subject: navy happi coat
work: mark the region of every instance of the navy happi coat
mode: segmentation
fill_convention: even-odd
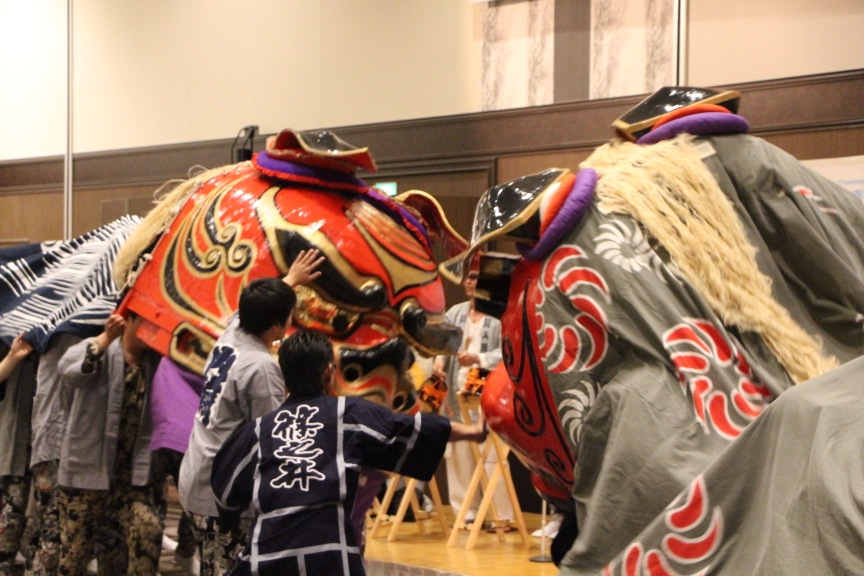
[[[319,395],[287,399],[278,409],[242,427],[225,443],[216,456],[212,474],[212,482],[223,520],[238,515],[251,504],[256,514],[249,545],[235,573],[246,574],[365,575],[361,552],[350,521],[361,465],[390,471],[424,480],[432,477],[443,454],[450,432],[450,423],[446,418],[431,414],[403,415],[363,399]]]

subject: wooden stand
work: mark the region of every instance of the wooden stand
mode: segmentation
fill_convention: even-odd
[[[394,541],[410,504],[420,534],[425,534],[425,529],[423,521],[437,518],[441,524],[442,534],[447,534],[449,528],[444,514],[444,510],[436,480],[434,476],[428,483],[429,490],[434,504],[434,510],[430,513],[425,512],[418,501],[415,488],[418,481],[416,479],[397,475],[392,475],[383,499],[380,504],[375,520],[369,533],[371,538],[376,537],[378,530],[385,521],[390,524],[390,530],[387,537],[387,542]],[[404,477],[405,483],[405,490],[395,515],[389,516],[385,513],[389,508],[399,484]]]
[[[468,503],[472,502],[478,490],[482,486],[483,497],[474,521],[470,527],[466,550],[472,550],[475,545],[487,514],[492,511],[492,525],[500,541],[504,541],[504,532],[506,527],[501,520],[494,502],[494,495],[498,482],[503,478],[515,517],[514,521],[525,546],[530,546],[530,541],[513,482],[508,461],[509,448],[494,432],[490,431],[482,452],[476,442],[470,443],[475,462],[475,469],[464,499],[465,504],[461,508],[455,522],[448,541],[448,546],[455,546],[461,530],[469,529],[464,522],[469,508]],[[464,422],[471,422],[471,410],[479,410],[479,396],[459,393],[457,397]],[[486,459],[493,448],[497,456],[497,462],[491,476],[487,478],[486,467]]]

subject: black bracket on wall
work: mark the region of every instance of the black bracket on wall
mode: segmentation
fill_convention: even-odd
[[[253,153],[253,140],[258,131],[258,125],[250,125],[241,128],[234,140],[231,149],[231,163],[237,163],[247,161],[252,159]]]

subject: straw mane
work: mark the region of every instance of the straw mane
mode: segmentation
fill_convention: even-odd
[[[697,289],[724,323],[758,333],[795,382],[799,382],[812,378],[836,366],[836,359],[822,357],[820,344],[800,327],[772,296],[770,279],[759,271],[755,258],[755,249],[749,242],[731,204],[700,157],[691,136],[684,136],[648,146],[618,141],[600,147],[581,166],[596,169],[600,177],[596,191],[599,207],[605,211],[627,214],[643,225],[648,232],[664,246],[676,266]]]
[[[114,266],[112,274],[115,283],[120,289],[134,282],[139,259],[147,259],[150,254],[144,254],[158,237],[166,231],[189,197],[207,181],[238,166],[234,164],[212,169],[206,169],[184,181],[168,181],[153,194],[157,197],[165,190],[170,189],[163,197],[158,199],[155,205],[120,248]],[[172,190],[171,185],[176,185]]]

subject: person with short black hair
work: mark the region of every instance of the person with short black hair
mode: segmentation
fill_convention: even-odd
[[[253,281],[242,291],[239,301],[238,311],[239,327],[249,334],[256,335],[261,335],[274,326],[285,326],[296,304],[296,295],[292,287],[286,282],[277,278],[262,278]]]
[[[348,574],[355,576],[366,574],[361,551],[350,520],[362,465],[427,480],[434,474],[448,441],[467,440],[482,441],[488,434],[484,423],[466,425],[429,412],[412,415],[394,413],[388,408],[357,397],[331,396],[336,368],[331,342],[321,334],[301,329],[284,340],[279,348],[279,362],[289,395],[279,408],[243,426],[227,440],[215,457],[210,481],[219,501],[220,521],[232,525],[251,504],[256,511],[255,525],[248,544],[232,575]]]
[[[217,576],[229,572],[247,537],[243,525],[224,526],[219,522],[216,499],[210,486],[210,474],[214,456],[225,440],[239,427],[279,406],[285,397],[284,382],[280,369],[270,352],[272,342],[282,339],[289,325],[296,298],[293,287],[310,282],[321,274],[316,269],[323,259],[315,249],[300,252],[285,279],[271,278],[257,279],[246,286],[240,296],[238,310],[210,353],[204,373],[205,380],[199,407],[179,473],[178,488],[182,507],[191,514],[200,537],[199,553],[202,576]]]
[[[322,391],[321,375],[334,368],[334,354],[332,344],[327,338],[320,334],[304,330],[297,332],[295,337],[287,339],[279,349],[278,357],[279,365],[285,379],[285,387],[288,393],[296,398],[319,395]],[[324,392],[328,394],[332,392],[330,388],[333,380],[325,379],[325,387]]]

